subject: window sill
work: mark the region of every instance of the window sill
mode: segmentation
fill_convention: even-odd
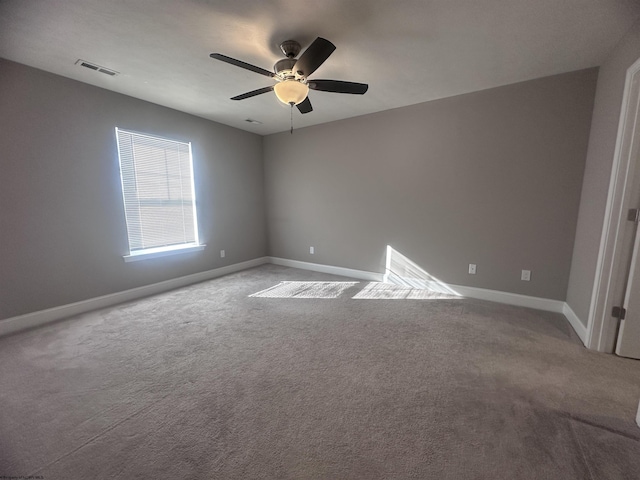
[[[161,247],[143,250],[139,251],[123,256],[124,262],[130,262],[150,259],[198,251],[203,251],[206,245],[202,244],[199,245],[191,244],[189,245],[184,245],[169,247]]]

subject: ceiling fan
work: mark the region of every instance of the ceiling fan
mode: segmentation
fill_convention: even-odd
[[[281,102],[292,106],[296,105],[301,114],[310,113],[313,109],[308,94],[309,89],[326,92],[363,95],[368,89],[367,84],[335,80],[312,80],[307,78],[323,64],[336,48],[331,42],[318,36],[298,59],[294,58],[300,53],[301,47],[297,41],[293,40],[284,41],[279,47],[287,58],[282,59],[275,63],[273,72],[251,64],[217,53],[211,53],[210,57],[257,73],[274,79],[278,82],[274,85],[265,87],[232,97],[231,100],[241,100],[273,91]]]

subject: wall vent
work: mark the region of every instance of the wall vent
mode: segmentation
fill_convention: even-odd
[[[106,74],[110,76],[117,76],[118,72],[86,61],[79,58],[74,64],[96,71]]]

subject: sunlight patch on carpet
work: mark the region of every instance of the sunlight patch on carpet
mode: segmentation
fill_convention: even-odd
[[[461,298],[456,294],[442,292],[424,288],[415,288],[408,286],[376,282],[372,282],[367,285],[357,294],[352,299],[404,299],[423,300],[446,299],[450,299]]]
[[[291,281],[284,281],[274,286],[249,296],[261,298],[292,298],[315,299],[332,299],[337,298],[348,289],[358,284],[360,282],[313,282]]]

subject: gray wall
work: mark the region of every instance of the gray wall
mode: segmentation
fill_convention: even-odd
[[[262,140],[259,136],[0,59],[0,319],[124,290],[266,255],[262,151]],[[205,251],[125,264],[122,258],[128,248],[114,130],[115,126],[192,142],[201,240],[207,244]],[[226,249],[226,258],[219,259],[219,249]]]
[[[598,80],[583,184],[570,279],[567,295],[567,302],[574,312],[585,325],[587,324],[593,289],[610,180],[627,69],[640,57],[640,22],[637,22],[611,53],[605,63],[601,66]]]
[[[269,252],[274,256],[382,273],[387,243],[444,282],[561,300],[565,300],[598,70],[589,69],[393,110],[266,137],[264,147]],[[532,282],[520,282],[520,269],[532,269]],[[467,274],[468,263],[477,263],[479,272],[474,277]],[[309,255],[310,245],[316,247],[316,255]]]

